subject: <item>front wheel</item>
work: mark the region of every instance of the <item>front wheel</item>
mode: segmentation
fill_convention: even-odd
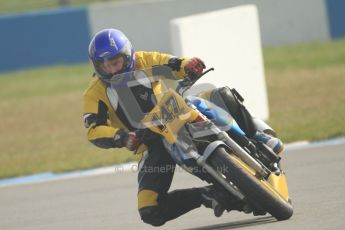
[[[235,185],[247,199],[249,203],[255,206],[265,210],[278,220],[284,220],[288,219],[292,216],[293,212],[292,205],[271,186],[267,181],[257,178],[252,170],[236,157],[227,153],[225,149],[221,147],[218,147],[208,160],[208,163],[215,169],[221,173]]]

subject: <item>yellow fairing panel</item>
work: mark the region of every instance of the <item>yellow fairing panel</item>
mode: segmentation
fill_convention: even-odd
[[[273,194],[279,199],[284,202],[288,202],[288,198],[287,184],[285,179],[285,175],[277,176],[272,173],[271,174],[268,180],[263,180],[256,178],[254,170],[253,170],[240,160],[236,157],[232,155],[228,155],[233,161],[234,162],[242,168],[248,173],[257,179],[262,186]]]
[[[173,90],[169,89],[164,95],[158,95],[157,97],[159,101],[152,111],[144,117],[143,122],[146,126],[154,132],[164,136],[167,141],[172,144],[176,141],[177,135],[176,135],[183,126],[188,122],[190,122],[196,119],[198,115],[198,113],[187,105],[182,97]]]
[[[289,196],[288,192],[288,188],[286,179],[285,174],[282,174],[278,176],[273,173],[272,172],[267,181],[286,199],[288,200]]]

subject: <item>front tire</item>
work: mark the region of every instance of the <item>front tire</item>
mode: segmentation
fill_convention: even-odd
[[[228,179],[235,184],[247,199],[249,203],[256,207],[263,209],[269,213],[278,220],[285,220],[290,218],[293,213],[293,209],[291,204],[276,191],[271,187],[267,181],[258,179],[252,172],[244,167],[242,162],[233,155],[229,155],[224,148],[220,147],[215,150],[208,160],[208,163],[215,169],[224,175]]]

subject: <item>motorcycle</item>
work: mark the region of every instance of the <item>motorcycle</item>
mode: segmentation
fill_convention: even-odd
[[[293,214],[292,202],[289,196],[288,187],[285,174],[280,165],[281,158],[265,145],[247,137],[237,124],[234,118],[228,112],[206,100],[197,96],[190,95],[186,96],[185,92],[199,79],[211,69],[195,78],[186,77],[179,80],[168,66],[155,66],[149,69],[139,70],[114,76],[110,81],[107,94],[112,104],[114,104],[114,97],[122,107],[132,126],[138,130],[137,135],[144,139],[152,136],[161,138],[170,155],[179,166],[188,172],[210,183],[214,184],[219,191],[225,195],[230,194],[235,200],[249,204],[257,214],[263,214],[267,212],[278,220],[285,220],[290,218]],[[150,104],[139,103],[138,95],[133,95],[133,90],[137,90],[144,89],[139,96],[143,98],[151,97]],[[231,206],[230,201],[224,199],[222,205],[228,210]]]

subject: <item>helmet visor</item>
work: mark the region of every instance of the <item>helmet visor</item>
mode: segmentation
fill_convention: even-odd
[[[128,40],[119,52],[117,55],[109,57],[104,57],[100,60],[94,60],[93,62],[95,69],[96,72],[101,78],[106,79],[110,79],[113,75],[122,73],[123,72],[131,65],[132,55],[133,57],[132,51],[131,44]]]
[[[106,78],[110,78],[114,75],[117,74],[122,73],[125,68],[130,64],[130,59],[127,55],[121,54],[118,55],[109,59],[107,59],[103,61],[95,61],[94,64],[95,69],[99,75]]]

